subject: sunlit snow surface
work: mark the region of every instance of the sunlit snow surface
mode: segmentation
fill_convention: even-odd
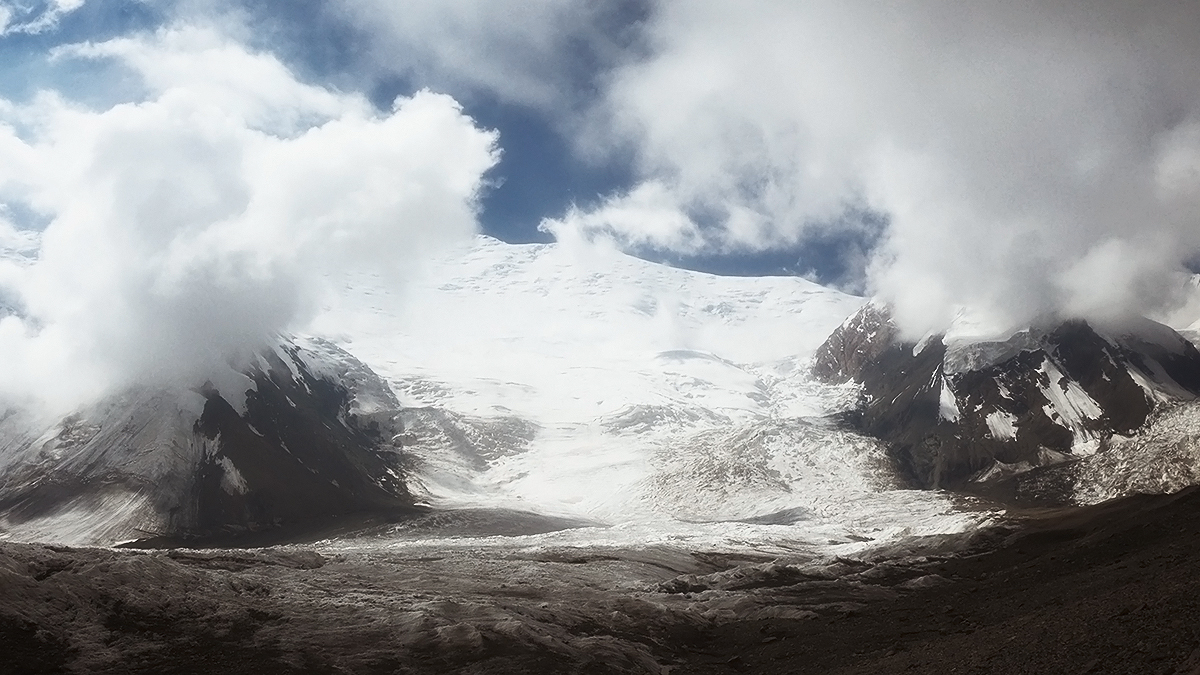
[[[604,248],[506,244],[481,237],[471,249],[452,254],[396,293],[390,280],[367,275],[335,280],[343,291],[330,301],[310,330],[341,345],[385,377],[407,408],[405,444],[418,460],[414,487],[434,506],[504,508],[581,519],[598,526],[502,540],[505,545],[620,545],[664,543],[687,547],[793,550],[860,545],[901,535],[960,531],[980,517],[956,511],[942,493],[893,489],[878,442],[837,428],[827,416],[850,406],[858,393],[850,386],[832,387],[810,378],[808,361],[818,345],[864,301],[797,278],[718,277],[649,263]],[[396,533],[388,546],[421,546],[437,536]],[[438,545],[478,546],[497,539],[462,538]]]

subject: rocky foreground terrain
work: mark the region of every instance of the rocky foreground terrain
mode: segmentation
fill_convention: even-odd
[[[972,535],[910,541],[843,559],[783,559],[669,549],[405,547],[292,545],[259,549],[153,550],[82,549],[8,543],[0,546],[0,673],[514,673],[541,672],[617,673],[1200,673],[1200,489],[1190,488],[1174,495],[1130,497],[1094,506],[1024,511]]]

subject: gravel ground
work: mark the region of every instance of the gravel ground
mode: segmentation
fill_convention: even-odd
[[[1200,673],[1200,490],[1189,489],[1171,496],[1134,497],[1085,508],[1028,510],[975,535],[910,541],[848,559],[778,559],[652,547],[637,549],[444,550],[411,548],[341,552],[296,545],[247,550],[149,550],[75,549],[24,544],[0,544],[0,673],[581,673]]]

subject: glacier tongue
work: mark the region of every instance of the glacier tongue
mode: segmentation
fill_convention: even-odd
[[[310,329],[364,361],[389,383],[406,409],[403,445],[416,461],[414,490],[436,505],[506,507],[592,520],[648,536],[650,531],[691,537],[702,531],[729,533],[732,526],[706,530],[701,522],[739,523],[737,532],[784,533],[774,522],[792,523],[791,536],[841,543],[903,531],[945,531],[963,528],[971,518],[955,513],[943,494],[893,489],[879,443],[834,427],[826,417],[852,407],[858,388],[823,384],[809,376],[812,353],[830,333],[865,301],[795,277],[723,278],[659,265],[600,248],[578,250],[554,244],[509,245],[481,236],[472,248],[435,264],[399,294],[381,277],[348,276]]]

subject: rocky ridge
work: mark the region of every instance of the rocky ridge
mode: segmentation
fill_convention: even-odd
[[[999,482],[1036,468],[1070,464],[1080,458],[1103,455],[1113,447],[1130,447],[1126,439],[1135,438],[1167,410],[1190,405],[1200,394],[1200,350],[1168,327],[1146,320],[1101,330],[1079,319],[1025,330],[996,341],[949,340],[939,334],[917,342],[903,341],[886,308],[871,302],[840,326],[816,352],[812,374],[827,382],[857,381],[861,386],[860,404],[845,419],[852,427],[887,442],[898,471],[916,487],[959,488]],[[1073,477],[1063,485],[1042,485],[1039,492],[1070,501],[1079,487]],[[1186,441],[1187,433],[1169,442]]]

